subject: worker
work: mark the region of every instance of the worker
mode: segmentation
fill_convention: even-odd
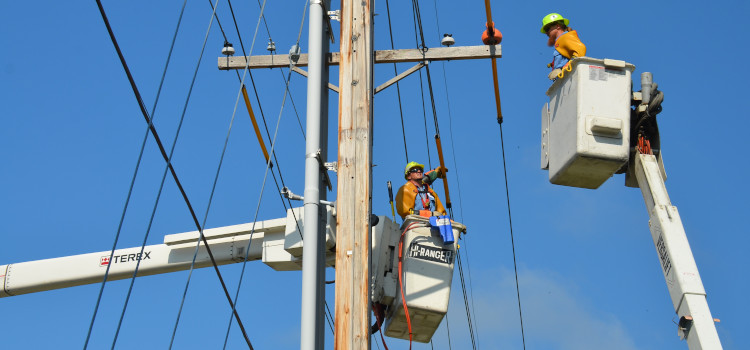
[[[550,13],[542,19],[541,33],[548,35],[548,40],[547,45],[556,49],[553,52],[553,61],[547,66],[553,69],[548,77],[554,81],[571,59],[585,56],[586,52],[586,47],[580,40],[576,31],[568,27],[570,21],[557,13]]]
[[[398,191],[396,196],[397,210],[402,219],[409,215],[433,216],[446,215],[446,212],[437,194],[430,188],[430,184],[438,178],[442,178],[447,170],[443,168],[438,168],[430,171],[424,174],[424,165],[414,162],[410,162],[405,166],[404,176],[407,181]]]

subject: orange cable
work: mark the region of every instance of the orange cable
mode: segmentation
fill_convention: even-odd
[[[400,291],[402,298],[402,302],[404,309],[408,327],[410,344],[409,349],[411,350],[412,340],[412,330],[410,318],[405,298],[403,287],[403,274],[402,270],[403,250],[403,241],[405,233],[413,227],[417,223],[412,223],[407,226],[400,236],[399,245],[399,260],[398,264],[399,280]]]

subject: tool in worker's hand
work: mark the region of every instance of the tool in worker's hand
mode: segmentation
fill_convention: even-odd
[[[388,190],[389,196],[389,201],[391,206],[392,214],[394,222],[396,221],[395,216],[395,211],[393,201],[393,197],[392,186],[391,181],[387,181]]]

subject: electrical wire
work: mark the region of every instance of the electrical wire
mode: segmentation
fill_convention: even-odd
[[[468,323],[472,345],[472,348],[476,350],[476,342],[474,334],[473,324],[471,318],[471,312],[467,298],[466,288],[464,278],[462,266],[461,255],[459,248],[457,251],[457,259],[456,259],[459,270],[460,281],[461,285],[465,309],[467,316]]]
[[[219,158],[219,161],[209,197],[207,206],[202,225],[205,227],[215,192],[226,151],[236,113],[236,105],[231,118],[221,154]],[[172,337],[170,343],[170,349],[172,348],[182,310],[183,310],[185,300],[191,279],[200,246],[200,240],[196,245],[191,263],[190,270],[185,286],[176,321],[173,330]],[[236,303],[233,307],[232,313],[236,313]],[[255,42],[255,37],[254,35],[252,46]],[[217,21],[218,23],[218,16],[216,16]],[[244,84],[240,85],[244,88]],[[249,348],[253,348],[251,344]],[[256,36],[257,34],[257,27],[256,29]]]
[[[507,202],[510,233],[513,258],[514,269],[518,303],[520,324],[521,330],[523,349],[525,349],[525,339],[523,323],[519,284],[518,279],[518,274],[515,248],[513,232],[511,211],[508,182],[507,173],[507,169],[505,157],[503,134],[502,124],[499,122],[503,167]]]
[[[153,106],[151,112],[151,117],[145,132],[134,171],[128,191],[123,210],[118,225],[113,244],[108,261],[111,262],[117,245],[131,197],[144,152],[147,139],[155,117],[155,112],[159,99],[171,57],[184,13],[187,1],[185,0],[181,8],[176,27],[167,57]],[[108,262],[98,295],[84,345],[84,349],[87,348],[103,293],[104,287],[108,278],[111,266]],[[103,15],[108,28],[110,27],[100,3],[99,8]],[[115,36],[110,31],[113,39]]]
[[[241,48],[245,57],[247,57],[247,53],[245,51],[244,44],[242,40],[236,19],[231,2],[231,0],[227,0],[237,33]],[[290,91],[289,93],[289,98],[292,104],[298,124],[303,137],[306,138],[304,129],[302,125],[300,117],[292,96]],[[287,78],[284,75],[283,69],[280,69],[281,75],[288,90]],[[218,15],[216,18],[226,42],[227,38],[222,26],[218,20]],[[269,41],[270,39],[270,33],[268,30],[268,26],[264,16],[262,19],[264,21],[267,32],[269,32]],[[253,81],[254,86],[254,79],[252,79],[252,73],[251,76],[251,81]],[[236,71],[239,80],[239,72]],[[300,36],[301,34],[302,28],[300,28]],[[259,6],[261,1],[258,1]],[[297,41],[299,43],[299,37]]]
[[[281,193],[281,188],[286,186],[284,182],[280,164],[275,152],[271,154],[274,158],[274,163],[279,174],[279,177],[281,181],[281,186],[279,186],[279,181],[273,168],[271,171],[272,176],[283,207],[286,212],[288,203],[290,208],[292,207],[290,199],[285,199]],[[251,70],[246,73],[249,75],[258,106],[264,125],[267,137],[270,139],[270,132],[269,132],[262,106],[254,79]],[[243,56],[247,57],[247,53],[245,49],[241,34],[239,30],[237,21],[232,8],[230,0],[228,2],[240,44]],[[221,30],[225,42],[229,41],[224,31],[218,16],[215,16],[217,23]],[[271,35],[268,31],[268,25],[264,13],[261,17],[264,23],[270,40]],[[239,82],[242,83],[242,79],[237,71],[235,70]],[[286,79],[283,75],[283,68],[282,71],[282,78],[286,86],[287,83]],[[292,215],[296,222],[296,215],[292,210]],[[209,3],[213,10],[213,4],[209,1]],[[261,6],[260,1],[258,1],[259,7]],[[297,231],[301,231],[299,226]],[[289,99],[292,100],[291,94]]]
[[[175,182],[189,210],[195,224],[202,237],[202,229],[193,208],[181,183],[171,163],[171,158],[177,141],[177,137],[175,137],[170,153],[168,156],[145,107],[139,91],[117,42],[100,0],[97,0],[97,4],[110,37],[125,71],[133,91],[146,122],[150,124],[150,129],[159,148],[162,155],[166,162],[166,168],[170,171]],[[212,16],[204,41],[200,56],[196,67],[180,121],[180,125],[177,131],[178,134],[184,119],[185,114],[192,90],[208,37],[210,30],[210,25],[213,20]],[[203,237],[207,252],[211,260],[213,266],[230,304],[232,303],[222,277],[209,246]],[[234,313],[238,322],[243,330],[243,334],[248,345],[252,347],[240,319],[238,314]],[[127,306],[127,299],[125,303],[125,309]],[[114,347],[116,339],[112,342]],[[88,339],[86,345],[88,344]]]
[[[404,145],[405,157],[405,163],[409,162],[405,128],[401,98],[400,87],[398,80],[396,83],[397,95],[401,122]],[[390,41],[392,50],[395,49],[393,38],[392,26],[391,21],[389,2],[390,1],[386,0],[386,6],[388,22],[389,32]],[[398,76],[397,66],[395,62],[393,65],[395,75]]]
[[[281,188],[286,187],[279,162],[275,152],[273,152],[274,163],[278,172],[281,183],[279,187],[279,179],[277,179],[275,170],[271,168],[271,173],[284,210],[288,211],[287,204],[292,208],[291,200],[287,198],[285,203],[285,199],[281,192]],[[249,75],[258,106],[264,125],[267,137],[270,139],[270,134],[254,79],[251,70],[246,73]],[[238,25],[230,0],[228,0],[228,3],[240,44],[243,56],[247,56],[241,34],[239,30]],[[288,83],[283,73],[283,69],[280,69],[282,79],[287,87],[287,91],[290,95],[290,101],[294,104],[291,93],[288,89]],[[229,41],[224,31],[218,16],[215,17],[222,33],[225,42]],[[266,30],[270,40],[272,40],[266,19],[264,14],[261,14],[261,18],[265,25]],[[301,236],[301,230],[297,221],[296,215],[293,210],[291,213],[299,231]],[[235,70],[239,82],[242,83],[243,81],[238,72]],[[299,117],[295,105],[294,109],[299,123]],[[259,0],[258,2],[259,7],[262,6]],[[209,1],[213,10],[213,4]],[[298,35],[298,43],[300,36]],[[305,137],[303,130],[303,138]]]
[[[270,135],[263,112],[252,75],[250,75],[251,80],[263,121],[267,136],[270,140]],[[325,316],[332,334],[335,334],[332,323],[333,316],[328,305],[327,301],[324,301],[325,311]],[[303,12],[302,21],[298,35],[296,45],[299,45],[301,38],[305,16],[307,8],[307,4]],[[286,188],[278,160],[275,153],[272,153],[277,166],[282,186]],[[301,239],[304,241],[304,237],[302,235],[302,230],[299,225],[299,220],[297,220],[296,215],[293,210],[291,212]],[[264,14],[260,14],[264,24],[270,41],[272,41],[272,36],[269,29],[267,21]],[[293,104],[291,93],[288,88],[288,85],[292,82],[284,79],[286,90],[289,94],[290,100]],[[272,174],[276,183],[277,191],[282,198],[283,203],[283,197],[274,173],[272,168]],[[287,197],[287,202],[289,202],[289,207],[292,208],[291,202]],[[238,36],[240,36],[240,43],[243,43],[239,32],[238,30]],[[283,78],[283,69],[281,69],[282,77]],[[258,0],[258,4],[260,5],[260,0]],[[305,136],[303,131],[303,133],[303,139]],[[286,205],[284,205],[285,211],[286,209]],[[289,73],[291,76],[291,71]],[[295,112],[296,114],[296,107]]]
[[[422,74],[421,69],[419,73],[420,89],[421,99],[423,115],[425,135],[425,145],[429,145],[429,141],[427,121],[426,112],[424,90]],[[413,17],[415,36],[415,40],[417,48],[425,49],[420,44],[418,34],[419,30],[417,28],[416,10],[415,9]],[[432,170],[430,150],[427,146],[427,159],[428,167]],[[412,2],[412,6],[414,6],[414,2]]]
[[[450,333],[449,320],[448,314],[447,312],[445,317],[446,323],[446,328],[447,332],[448,344],[449,350],[452,350],[451,339]]]
[[[252,227],[250,233],[250,239],[248,240],[248,244],[245,250],[246,255],[242,265],[242,269],[238,281],[236,294],[234,300],[236,305],[238,300],[244,274],[246,268],[247,258],[252,241],[252,237],[255,232],[255,226],[261,203],[268,173],[270,168],[270,159],[268,164],[267,164],[259,198],[255,213]],[[290,80],[287,78],[286,83],[284,96],[282,103],[272,143],[271,144],[271,153],[274,153],[279,128],[284,107],[289,91],[288,87]],[[307,3],[306,1],[303,13],[297,44],[298,46],[299,43],[307,9]],[[226,348],[227,342],[233,319],[231,317],[230,319],[224,343],[224,348]],[[243,72],[243,78],[241,84],[244,83],[244,79],[249,69],[249,60],[246,60],[246,65]],[[261,10],[261,14],[256,29],[256,33],[265,8],[266,0],[264,0]],[[241,91],[239,91],[235,106],[235,113],[239,102]],[[291,68],[288,73],[291,75]]]
[[[286,203],[284,197],[281,193],[281,188],[286,187],[279,162],[275,152],[271,152],[274,159],[281,183],[279,187],[279,181],[273,168],[271,170],[271,174],[274,180],[275,185],[285,211],[287,211],[287,202],[292,208],[291,200],[286,197]],[[267,136],[270,140],[271,137],[259,97],[257,89],[252,73],[248,70],[247,74],[249,75],[259,109]],[[244,57],[247,57],[242,38],[234,12],[231,5],[231,0],[228,0],[232,17]],[[298,123],[301,124],[291,93],[288,87],[292,79],[287,80],[282,69],[280,69],[281,76],[294,109],[297,116]],[[325,313],[325,317],[328,322],[331,333],[335,334],[332,324],[333,317],[326,301],[324,303],[326,308]],[[270,41],[272,41],[272,38],[265,15],[262,13],[260,17],[263,22]],[[296,226],[301,239],[304,240],[302,236],[302,230],[299,225],[295,212],[291,211]],[[303,26],[301,25],[297,40],[297,46],[300,40]],[[228,41],[226,36],[223,32],[225,41]],[[303,138],[305,138],[304,130],[302,130]],[[258,2],[259,6],[262,6],[259,0]],[[303,24],[305,17],[303,12]],[[237,72],[238,79],[241,80]]]
[[[460,221],[464,222],[462,199],[461,183],[459,173],[459,167],[456,159],[455,144],[453,136],[451,106],[450,102],[449,85],[447,82],[447,75],[445,67],[446,66],[445,62],[441,62],[443,73],[443,79],[447,106],[449,121],[449,132],[451,143],[451,148],[454,172],[456,177],[456,182],[459,201],[459,211],[461,216]],[[476,309],[474,305],[472,275],[470,265],[470,256],[468,246],[468,237],[465,237],[463,246],[465,250],[469,285],[469,291],[471,303],[471,310],[475,311]],[[480,344],[479,329],[479,325],[477,319],[477,313],[473,311],[475,329],[476,343]],[[435,13],[436,25],[438,31],[438,35],[443,32],[440,29],[437,0],[433,1]]]
[[[459,252],[459,258],[458,263],[459,267],[459,271],[467,318],[473,348],[476,349],[476,341],[472,321],[472,313],[468,302],[462,266]],[[429,66],[426,66],[426,73],[428,82],[428,86],[436,134],[436,141],[438,141],[438,147],[440,147],[439,142],[439,135],[440,135],[436,108]],[[421,41],[421,46],[423,51],[426,51],[427,49],[424,39],[424,34],[418,0],[412,0],[412,6],[414,14],[415,22],[419,29],[419,37]],[[453,216],[453,212],[450,205],[450,200],[448,196],[447,182],[444,178],[446,195],[446,205],[449,209],[451,218]],[[437,21],[437,9],[435,9],[436,15],[436,23]],[[455,163],[455,151],[454,153],[454,165]],[[447,93],[447,82],[446,84],[446,95]],[[472,299],[472,307],[473,305],[473,297]],[[452,128],[451,130],[451,137],[452,135]]]

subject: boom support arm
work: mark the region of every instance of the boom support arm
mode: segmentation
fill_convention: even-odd
[[[142,251],[140,247],[118,249],[113,252],[108,251],[4,265],[0,265],[0,298],[101,282],[109,264],[108,281],[131,278],[139,261],[138,277],[180,271],[190,269],[196,247],[199,246],[194,268],[208,267],[212,265],[203,243],[199,241],[199,233],[194,231],[164,236],[164,244],[145,246]],[[249,261],[260,260],[276,270],[285,271],[301,269],[302,257],[302,238],[301,233],[303,214],[300,208],[288,209],[287,217],[252,223],[228,226],[204,230],[204,234],[218,265]],[[325,242],[329,264],[333,257],[332,249],[335,241],[335,231],[328,225],[325,234]],[[326,206],[326,222],[331,223],[332,210]]]
[[[639,186],[642,192],[650,218],[649,225],[673,305],[680,319],[678,333],[682,339],[686,339],[690,350],[709,349],[722,349],[713,319],[708,306],[705,291],[677,209],[670,201],[658,163],[655,156],[641,153],[635,155],[635,170]]]

